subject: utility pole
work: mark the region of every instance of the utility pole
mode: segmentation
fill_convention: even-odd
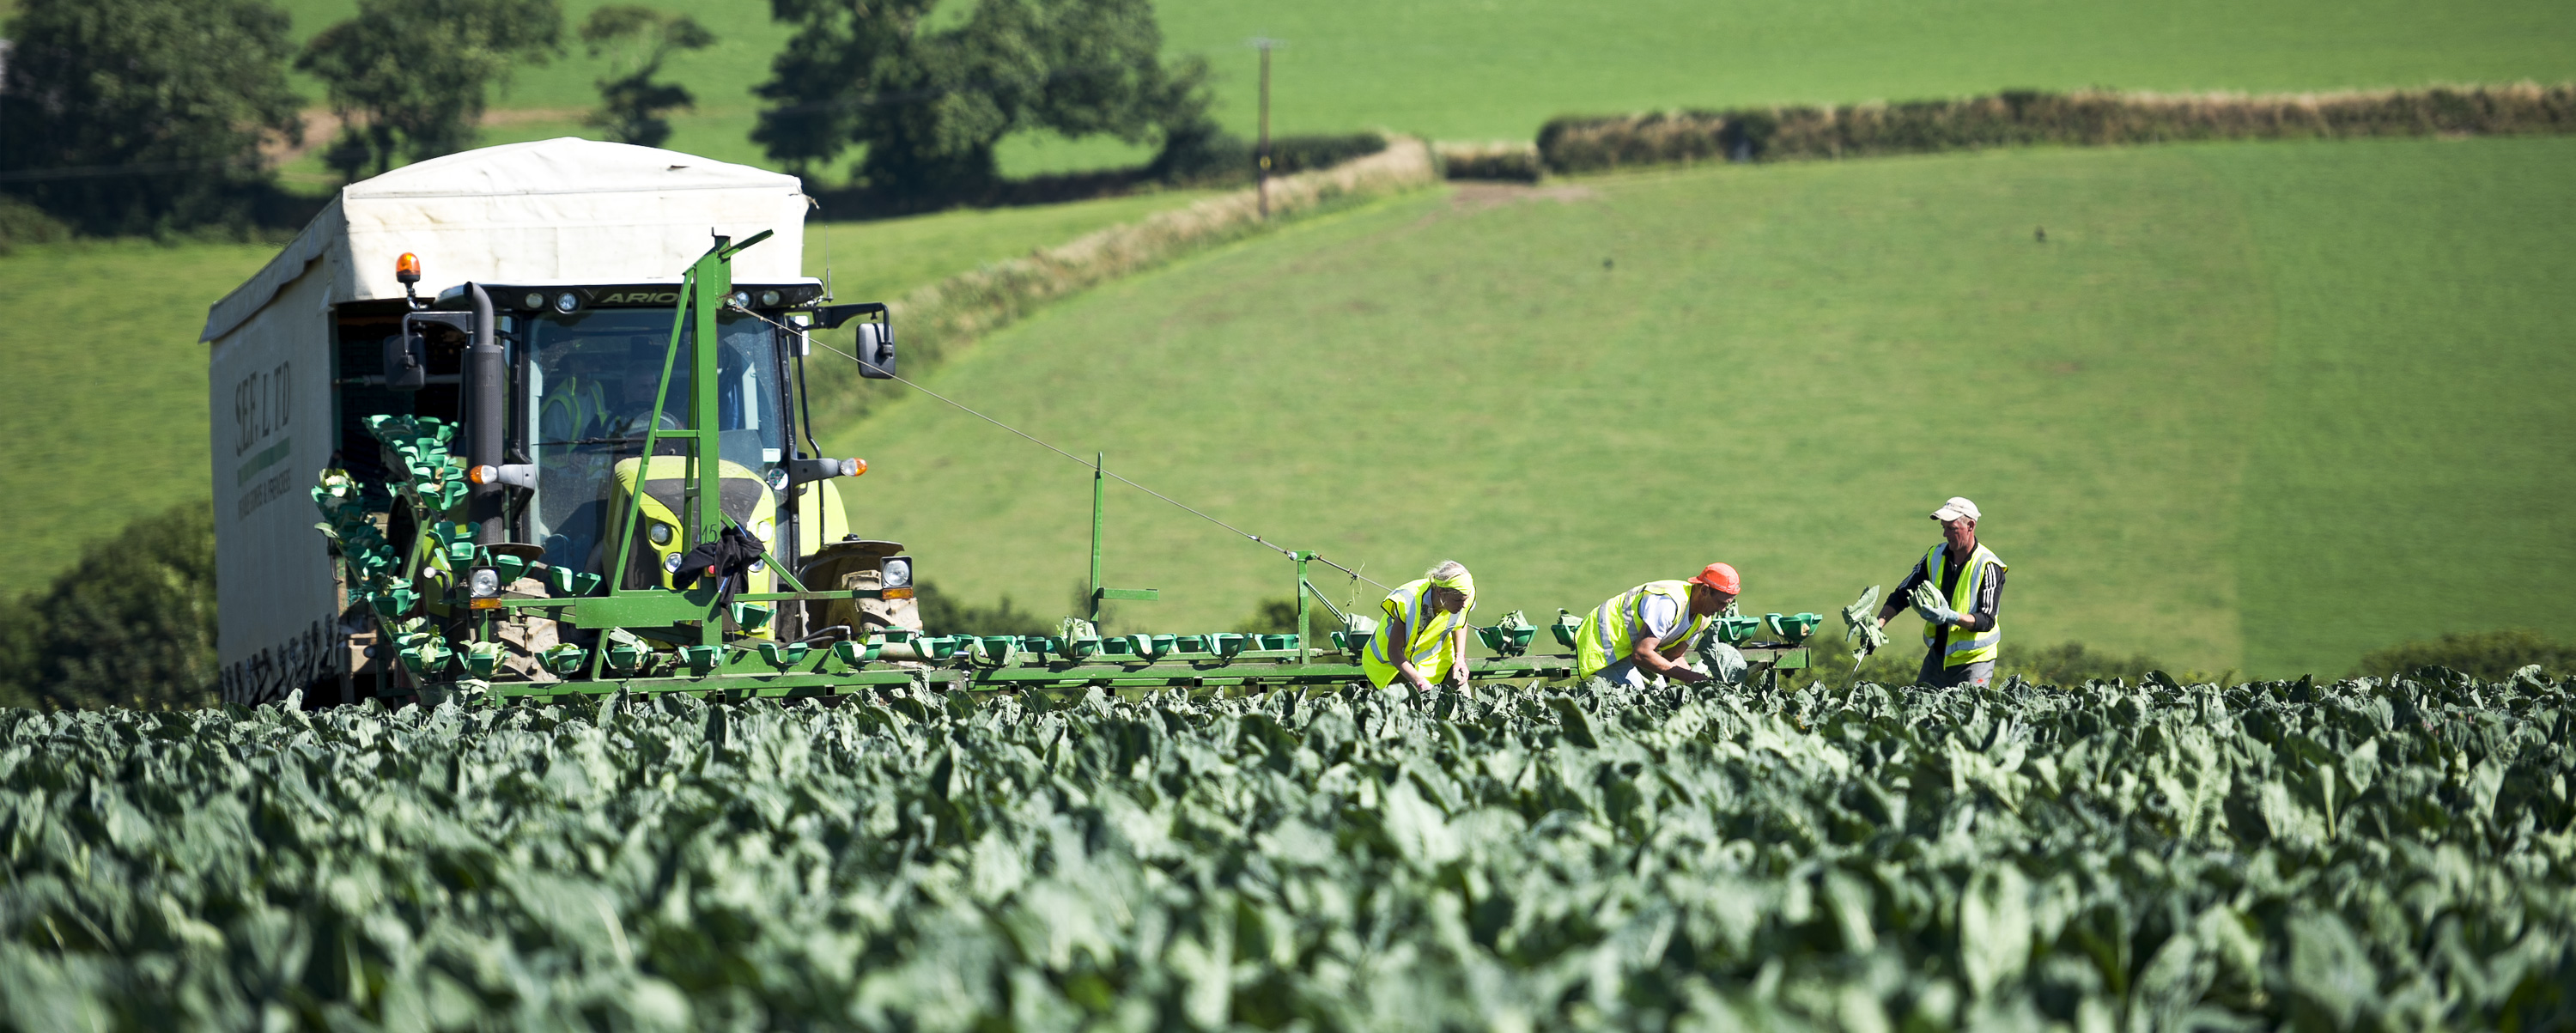
[[[1255,37],[1249,42],[1259,50],[1259,117],[1256,178],[1259,217],[1266,221],[1268,213],[1267,194],[1267,180],[1271,167],[1270,134],[1270,74],[1272,50],[1284,42],[1267,37]]]

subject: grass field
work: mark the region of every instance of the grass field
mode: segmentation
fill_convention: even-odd
[[[276,249],[257,244],[179,244],[117,241],[27,247],[0,258],[0,357],[19,402],[0,407],[0,528],[18,550],[17,559],[0,568],[0,594],[38,587],[74,559],[81,544],[147,511],[208,493],[205,352],[195,341],[209,305],[260,268]],[[808,225],[808,272],[822,275],[827,247],[839,296],[851,300],[885,299],[950,275],[1194,200],[1199,193],[1174,192],[1056,206],[951,213],[877,222]]]
[[[1836,0],[1798,5],[1735,0],[1649,0],[1576,6],[1537,0],[1468,0],[1437,4],[1320,3],[1285,5],[1223,0],[1159,5],[1174,47],[1208,54],[1232,70],[1222,93],[1227,124],[1248,126],[1253,115],[1252,60],[1243,39],[1260,33],[1289,41],[1274,64],[1274,123],[1292,133],[1376,124],[1448,139],[1528,139],[1542,120],[1555,115],[1774,102],[1840,102],[1970,94],[2008,87],[2266,91],[2401,85],[2460,79],[2565,78],[2576,72],[2576,11],[2563,4],[2517,0],[2428,5],[2382,0],[2357,2],[2184,0],[2160,4],[2062,3],[2049,0]]]
[[[1356,562],[1390,584],[1448,556],[1477,569],[1488,619],[1515,607],[1545,616],[1722,557],[1746,571],[1749,609],[1831,611],[1868,583],[1891,584],[1934,535],[1923,514],[1950,493],[1981,502],[1987,541],[2013,565],[2009,635],[2149,652],[2179,667],[2340,674],[2366,649],[2441,631],[2523,623],[2569,638],[2576,616],[2533,604],[2576,573],[2566,472],[2576,421],[2564,411],[2576,314],[2576,141],[2541,138],[2049,151],[1635,175],[1522,191],[1481,188],[1381,203],[1102,289],[1001,333],[935,375],[932,386],[1167,491],[1274,540]],[[1086,471],[917,395],[827,440],[875,464],[854,498],[867,534],[905,540],[944,589],[1056,611],[1085,568]],[[1123,491],[1111,501],[1110,583],[1165,590],[1122,618],[1167,630],[1222,629],[1290,584],[1285,561],[1157,502]]]
[[[1213,193],[1205,191],[1169,191],[1059,205],[962,211],[867,222],[807,225],[806,266],[808,274],[822,277],[827,260],[833,268],[835,295],[844,300],[891,300],[910,290],[989,263],[1063,243],[1109,225],[1140,220],[1156,212],[1186,206]]]
[[[1173,0],[1157,5],[1170,53],[1204,55],[1216,65],[1220,119],[1249,136],[1256,119],[1256,60],[1245,40],[1260,34],[1287,40],[1274,65],[1274,129],[1285,134],[1383,127],[1445,139],[1529,139],[1543,120],[1561,114],[1776,102],[1842,102],[1971,94],[2009,87],[2283,91],[2576,77],[2576,7],[2546,0],[2474,0],[2462,3],[2180,0],[2164,4],[2061,3],[2048,0],[1847,0],[1799,5],[1730,0],[1634,0],[1581,6],[1535,0],[1478,0],[1396,5],[1345,0],[1286,5],[1231,0]],[[728,161],[761,160],[746,136],[771,56],[788,34],[759,0],[709,0],[685,6],[721,38],[714,48],[673,58],[670,75],[698,93],[699,110],[675,118],[674,147]],[[487,132],[487,143],[582,133],[577,113],[593,105],[604,62],[584,56],[577,44],[563,59],[521,71],[494,106],[521,111]],[[1066,141],[1035,135],[1005,144],[1005,170],[1017,174],[1134,163],[1146,152],[1106,140]],[[300,39],[355,10],[352,0],[288,0]],[[576,26],[598,0],[568,0],[567,24]],[[309,157],[296,171],[323,174]]]
[[[185,499],[210,496],[205,350],[195,342],[209,304],[265,264],[276,248],[258,244],[195,244],[163,246],[144,241],[82,242],[21,248],[0,262],[0,363],[15,397],[0,409],[0,527],[12,544],[15,561],[0,567],[0,594],[34,590],[74,561],[83,543],[114,531],[127,520]]]
[[[2460,144],[2420,143],[2387,148],[2397,162],[2338,161],[2335,148],[2296,148],[2275,160],[2252,148],[2211,148],[2201,159],[2244,200],[2278,315],[2259,432],[2248,461],[2238,566],[2248,636],[2279,626],[2296,630],[2255,655],[2282,670],[2328,669],[2357,651],[2429,632],[2516,625],[2576,638],[2576,619],[2551,606],[2575,571],[2576,414],[2567,403],[2576,379],[2576,149],[2565,141]]]

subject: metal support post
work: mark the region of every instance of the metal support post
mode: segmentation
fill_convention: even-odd
[[[729,238],[717,235],[714,247],[698,261],[692,302],[691,371],[688,436],[692,439],[687,466],[687,511],[690,547],[718,541],[722,531],[719,411],[719,352],[718,315],[731,291]],[[701,645],[721,646],[726,615],[712,612],[701,624]],[[653,458],[649,454],[641,459],[635,492],[640,495],[648,482]]]
[[[618,550],[607,585],[607,595],[621,598],[670,594],[660,589],[629,589],[624,585],[638,520],[661,434],[658,416],[669,407],[671,382],[678,350],[684,338],[691,344],[690,428],[672,432],[670,438],[690,441],[684,465],[684,500],[679,515],[689,538],[684,548],[718,539],[722,525],[719,456],[720,433],[715,424],[719,408],[717,316],[731,290],[730,260],[733,255],[774,235],[765,229],[735,245],[727,236],[715,235],[713,245],[687,272],[646,427],[635,483],[618,526]],[[701,621],[701,645],[721,647],[726,615],[720,612],[708,612]],[[588,678],[597,681],[604,667],[606,637],[591,652]]]
[[[1296,564],[1297,583],[1298,659],[1302,664],[1311,654],[1306,651],[1311,647],[1308,598],[1310,589],[1307,580],[1307,561],[1315,555],[1311,552],[1299,551],[1291,554]]]
[[[1094,634],[1098,633],[1104,586],[1102,579],[1102,558],[1104,479],[1104,453],[1095,452],[1095,463],[1090,558],[1089,619],[1094,626]]]
[[[1103,541],[1105,466],[1102,454],[1095,452],[1091,565],[1090,618],[1097,632],[1105,602],[1111,600],[1154,601],[1159,599],[1159,589],[1120,589],[1106,587],[1102,577],[1102,545]]]
[[[505,462],[506,409],[505,354],[495,336],[495,310],[489,295],[479,283],[466,284],[472,308],[472,328],[465,366],[468,396],[466,449],[470,466],[498,465]],[[469,515],[475,526],[474,540],[477,545],[495,545],[509,540],[504,524],[504,488],[499,483],[473,485],[469,498]]]

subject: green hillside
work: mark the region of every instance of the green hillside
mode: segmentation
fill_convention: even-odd
[[[85,542],[185,498],[210,496],[205,350],[195,342],[210,304],[263,265],[277,249],[267,245],[203,244],[172,246],[128,240],[23,247],[0,258],[0,358],[16,398],[0,408],[0,531],[12,545],[13,562],[0,566],[0,595],[42,587],[56,572],[71,565]]]
[[[1237,0],[1196,0],[1157,5],[1174,48],[1209,54],[1232,70],[1223,95],[1228,125],[1250,125],[1254,109],[1249,35],[1287,39],[1274,68],[1274,121],[1289,132],[1378,124],[1447,139],[1527,139],[1551,115],[1778,102],[1844,102],[1973,94],[2002,88],[2292,91],[2468,80],[2563,79],[2576,73],[2576,8],[2531,0],[2482,0],[2437,6],[2389,0],[2181,0],[2155,4],[2066,3],[2049,0],[1844,0],[1788,4],[1758,0],[1626,0],[1613,4],[1571,4],[1532,0],[1391,4],[1347,0],[1287,5]]]
[[[942,381],[1066,429],[1193,492],[1407,574],[1439,550],[1509,554],[1512,605],[1574,605],[1631,579],[1603,562],[1683,563],[1711,547],[1606,541],[1593,511],[1656,524],[1680,507],[1795,597],[1779,607],[1822,608],[1861,583],[1890,580],[1922,528],[1893,518],[1959,487],[1919,471],[2009,443],[1989,477],[2005,556],[2059,580],[2017,580],[2016,613],[2033,635],[2072,636],[2203,666],[2336,667],[2361,649],[2445,628],[2566,622],[2503,610],[2566,571],[2539,462],[2567,455],[2545,403],[2564,321],[2565,143],[2497,141],[2018,154],[1633,177],[1576,184],[1578,198],[1521,202],[1487,190],[1380,205],[1109,289],[1002,337]],[[2426,7],[2385,1],[2127,5],[1674,2],[1276,5],[1178,0],[1160,6],[1170,50],[1215,60],[1221,117],[1252,130],[1251,35],[1279,36],[1275,125],[1283,133],[1382,125],[1448,139],[1527,138],[1551,114],[1695,105],[1920,97],[2007,87],[2286,90],[2576,76],[2576,7],[2523,0]],[[264,261],[266,247],[116,243],[24,248],[0,261],[0,350],[32,403],[1,416],[0,524],[36,557],[0,573],[0,592],[41,584],[83,539],[204,487],[202,355],[191,342],[205,306]],[[1069,555],[1082,515],[1059,511],[1042,460],[984,455],[964,428],[910,405],[864,433],[884,490],[945,462],[939,505],[968,515],[939,529],[959,589],[1053,609],[1079,566],[1006,580],[1021,557]],[[882,295],[1191,198],[1179,193],[1064,208],[954,214],[809,235],[816,272],[828,239],[843,296]],[[758,0],[689,4],[722,41],[671,66],[702,98],[671,146],[727,160],[761,162],[745,135],[782,29]],[[1123,509],[1135,542],[1173,543],[1164,566],[1132,571],[1171,584],[1205,558],[1208,584],[1177,589],[1153,619],[1228,622],[1286,579],[1249,546],[1198,545]],[[486,143],[577,133],[604,63],[574,50],[500,93]],[[1935,448],[1902,400],[1931,397],[1944,374],[2010,399],[2010,421],[1970,422]],[[1461,485],[1425,510],[1377,518],[1383,489],[1342,487],[1390,455],[1419,457]],[[1006,145],[1005,170],[1018,174],[1139,160],[1115,142],[1031,139]],[[1604,433],[1633,470],[1720,471],[1719,482],[1585,482]],[[1590,358],[1611,346],[1650,348],[1653,374],[1624,380]],[[350,0],[288,0],[301,37],[354,10]],[[1722,408],[1662,400],[1664,385],[1741,388]],[[1434,402],[1467,354],[1478,405]],[[1632,432],[1589,425],[1642,404],[1668,422]],[[61,298],[127,298],[110,330]],[[1446,419],[1380,418],[1388,391]],[[308,154],[289,179],[319,191],[336,182]],[[1652,350],[1685,339],[1727,347],[1722,357]],[[2436,499],[2379,517],[2375,499]],[[1061,365],[1063,392],[1031,378]]]
[[[1233,0],[1170,0],[1157,5],[1170,53],[1206,55],[1216,66],[1220,119],[1249,136],[1256,114],[1254,35],[1286,39],[1274,66],[1274,127],[1281,132],[1334,132],[1378,126],[1445,139],[1529,139],[1543,120],[1559,114],[1779,102],[1843,102],[1973,94],[2009,87],[2284,91],[2576,77],[2576,6],[2542,0],[2481,0],[2440,6],[2389,0],[2182,0],[2162,4],[2058,3],[2045,0],[1864,0],[1795,4],[1732,0],[1625,0],[1609,5],[1525,0],[1392,4],[1337,0],[1286,5]],[[746,136],[758,103],[751,93],[786,34],[759,0],[713,0],[681,6],[717,32],[718,46],[673,58],[670,75],[699,94],[698,112],[675,117],[675,148],[727,160],[760,160]],[[486,132],[487,143],[577,133],[604,63],[575,47],[564,59],[520,72],[495,106],[519,111]],[[1011,140],[1001,156],[1012,174],[1135,162],[1145,152],[1109,141]],[[355,11],[353,0],[288,0],[301,37]],[[598,0],[568,0],[567,20],[576,26]],[[324,171],[309,158],[298,170],[317,175]]]
[[[1987,541],[2013,565],[2009,635],[2150,652],[2180,667],[2340,673],[2365,649],[2445,630],[2525,623],[2568,638],[2576,616],[2526,605],[2576,574],[2566,466],[2576,427],[2566,408],[2576,312],[2576,140],[2518,139],[2045,151],[1634,175],[1522,190],[1473,188],[1382,203],[1108,287],[1002,332],[932,377],[932,386],[1161,488],[1282,543],[1358,562],[1389,583],[1451,556],[1478,570],[1488,618],[1517,607],[1541,617],[1723,557],[1746,571],[1749,609],[1830,611],[1867,583],[1892,583],[1934,536],[1923,514],[1950,493],[1982,503]],[[944,589],[1056,610],[1083,572],[1088,476],[1082,469],[917,395],[830,439],[875,464],[856,497],[867,532],[905,540]],[[1289,583],[1284,560],[1130,491],[1112,501],[1111,582],[1165,589],[1122,619],[1177,630],[1225,627]]]
[[[2327,161],[2332,148],[2303,148],[2278,171],[2253,148],[2212,148],[2202,161],[2243,198],[2277,315],[2259,435],[2247,461],[2239,559],[2244,626],[2252,637],[2277,627],[2293,631],[2254,655],[2278,670],[2336,669],[2354,651],[2431,633],[2512,625],[2547,629],[2570,639],[2576,619],[2539,603],[2562,595],[2576,568],[2576,483],[2568,476],[2576,457],[2576,289],[2576,141],[2489,141],[2464,145],[2427,142],[2386,149],[2406,157],[2382,167],[2368,160]]]
[[[0,568],[0,594],[40,586],[74,559],[81,544],[141,514],[208,492],[205,348],[195,342],[208,306],[261,267],[276,250],[272,246],[116,241],[24,247],[0,258],[0,352],[20,401],[0,408],[0,531],[18,548],[17,560]],[[828,259],[843,298],[889,298],[947,276],[1195,200],[1200,193],[1177,192],[1046,207],[960,212],[866,223],[808,224],[807,271],[820,276]],[[111,319],[91,299],[117,298]]]

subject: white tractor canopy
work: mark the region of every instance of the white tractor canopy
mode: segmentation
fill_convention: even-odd
[[[415,253],[423,265],[423,295],[461,282],[603,284],[672,281],[710,247],[714,233],[740,240],[767,229],[776,235],[735,257],[733,277],[740,282],[785,283],[801,279],[802,219],[810,204],[797,177],[672,151],[569,137],[478,149],[419,163],[349,185],[265,268],[211,307],[200,341],[216,341],[243,325],[320,262],[326,275],[321,304],[404,296],[394,272],[398,255]]]

